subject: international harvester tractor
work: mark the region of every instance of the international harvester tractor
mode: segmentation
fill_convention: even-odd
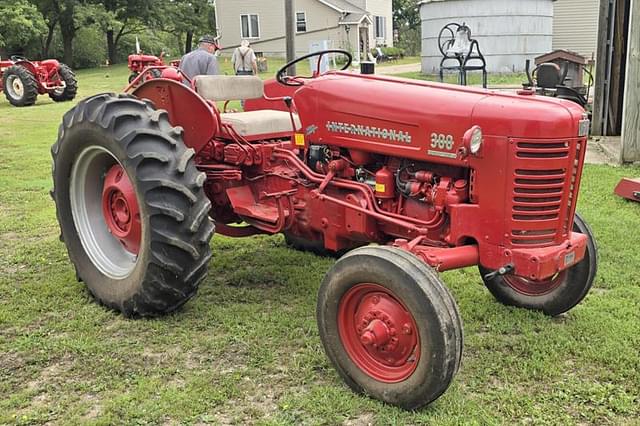
[[[161,77],[162,68],[166,66],[164,59],[165,55],[163,51],[159,57],[152,55],[146,55],[141,53],[133,54],[128,56],[128,67],[131,72],[128,79],[129,83],[132,83],[139,75],[143,74],[143,78],[146,80],[152,78],[157,78]],[[180,60],[169,61],[172,67],[178,67],[180,63]]]
[[[580,303],[595,280],[597,252],[593,235],[584,220],[575,213],[589,126],[584,110],[574,102],[537,96],[530,91],[510,94],[464,87],[348,72],[352,57],[344,51],[322,51],[299,59],[339,52],[348,58],[344,68],[306,76],[286,76],[287,63],[269,83],[252,76],[198,76],[187,86],[176,69],[141,84],[132,94],[100,94],[84,100],[65,115],[52,151],[55,204],[63,238],[77,275],[99,302],[128,316],[154,316],[174,311],[194,296],[211,260],[210,240],[214,232],[233,237],[282,233],[296,247],[342,254],[320,285],[316,312],[320,339],[331,362],[351,389],[410,410],[436,400],[449,386],[460,365],[463,345],[462,323],[455,300],[437,273],[477,265],[480,278],[499,302],[558,315]],[[245,112],[229,113],[216,106],[230,100],[245,100]]]
[[[50,98],[56,102],[68,101],[75,98],[77,90],[77,80],[71,68],[53,59],[41,61],[30,61],[20,56],[13,56],[8,60],[0,60],[0,91],[4,91],[7,99],[12,105],[20,107],[33,105],[36,101],[38,95],[48,94]]]

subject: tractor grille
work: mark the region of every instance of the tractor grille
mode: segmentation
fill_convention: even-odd
[[[514,139],[509,142],[512,150],[511,174],[512,178],[509,205],[511,234],[509,243],[514,246],[546,246],[559,243],[566,239],[571,226],[579,184],[585,145],[585,139],[549,140],[522,140]]]

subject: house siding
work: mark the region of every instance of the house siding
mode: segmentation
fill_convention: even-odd
[[[228,54],[240,44],[241,38],[240,14],[258,14],[260,23],[260,38],[250,40],[255,51],[266,56],[285,56],[286,46],[284,24],[284,3],[279,1],[275,8],[272,1],[250,0],[217,0],[216,4],[218,28],[221,36],[220,41],[223,47],[223,54]],[[351,31],[348,36],[343,25],[338,25],[341,16],[339,12],[323,4],[317,0],[295,0],[295,12],[306,12],[307,32],[296,34],[296,52],[298,56],[308,53],[311,43],[331,39],[333,48],[339,48],[353,51],[357,51],[357,31]],[[367,0],[373,8],[372,13],[387,16],[387,40],[385,44],[389,45],[393,42],[391,0]],[[370,31],[370,45],[375,46],[372,27]],[[355,0],[351,3],[360,7],[358,3],[366,0]]]
[[[596,54],[597,44],[599,9],[599,0],[556,0],[554,4],[553,45],[553,49],[563,49],[573,51],[589,58]]]
[[[392,1],[386,0],[350,0],[351,3],[369,12],[372,16],[373,23],[370,29],[370,45],[373,46],[380,45],[393,47],[393,10]],[[384,39],[375,39],[375,16],[382,16],[386,18],[386,25],[387,27],[385,37]]]

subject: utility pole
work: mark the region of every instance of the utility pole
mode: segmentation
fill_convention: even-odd
[[[286,61],[290,62],[294,60],[296,55],[295,46],[294,14],[294,0],[285,0],[285,16],[286,46]],[[287,74],[291,76],[296,75],[296,67],[292,66],[287,70]]]

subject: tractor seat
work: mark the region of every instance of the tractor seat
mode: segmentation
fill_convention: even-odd
[[[293,129],[290,113],[277,110],[257,110],[248,112],[228,113],[221,114],[221,121],[225,124],[231,125],[241,136],[245,137],[267,135],[272,135],[286,133],[290,134],[295,130],[299,129],[301,125],[298,115],[294,113],[294,118],[296,125],[296,129]]]
[[[301,124],[297,114],[293,114],[296,129],[293,129],[290,112],[278,110],[257,110],[255,111],[219,114],[223,124],[231,125],[237,133],[249,140],[257,140],[267,138],[274,138],[290,136],[292,132],[300,128]],[[213,76],[198,76],[195,81],[196,91],[204,98],[214,102],[232,100],[239,100],[258,99],[264,97],[264,82],[256,76],[235,76],[215,75]]]

